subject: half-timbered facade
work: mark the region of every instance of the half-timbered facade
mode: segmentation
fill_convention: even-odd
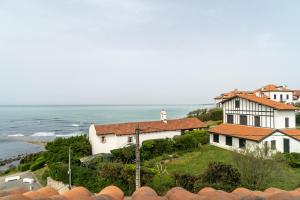
[[[217,146],[228,149],[237,149],[246,148],[252,146],[263,145],[267,145],[281,152],[300,152],[300,130],[296,129],[295,111],[296,109],[294,106],[280,102],[273,101],[265,97],[259,97],[254,94],[238,94],[227,99],[222,102],[223,112],[223,119],[224,123],[214,128],[210,129],[210,143]]]

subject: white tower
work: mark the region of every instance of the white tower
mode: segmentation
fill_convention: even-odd
[[[162,122],[167,123],[167,113],[163,108],[160,113],[161,121],[164,121]]]

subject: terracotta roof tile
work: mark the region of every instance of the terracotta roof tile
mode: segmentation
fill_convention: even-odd
[[[140,128],[142,133],[147,133],[165,131],[185,130],[192,129],[203,128],[209,126],[205,123],[196,118],[185,118],[183,119],[169,120],[165,123],[161,121],[157,121],[135,122],[123,123],[117,124],[99,125],[95,125],[95,127],[97,135],[106,135],[110,134],[123,135],[130,135],[135,134],[135,130],[138,124]]]
[[[264,87],[260,88],[260,91],[265,92],[276,91],[280,91],[289,92],[293,90],[290,90],[286,87],[282,86],[278,86],[273,84],[268,84],[270,85],[262,86]]]
[[[275,129],[267,128],[256,127],[248,126],[233,124],[223,124],[219,125],[208,130],[210,131],[208,132],[231,136],[235,137],[248,139],[250,140],[259,141],[267,136],[271,134],[275,131]]]
[[[278,110],[297,110],[297,108],[292,105],[279,102],[274,101],[269,99],[265,97],[258,97],[255,95],[238,94],[238,95],[233,96],[230,98],[223,101],[224,102],[237,97],[249,100],[266,106],[271,107]]]
[[[86,189],[82,187],[75,188],[70,191],[66,192],[62,195],[55,195],[55,192],[44,192],[49,190],[49,188],[42,188],[39,194],[43,194],[47,196],[42,196],[37,200],[117,200],[121,197],[121,200],[129,199],[134,200],[217,200],[215,199],[222,200],[293,200],[300,199],[300,188],[291,191],[287,191],[276,188],[270,188],[263,191],[252,191],[245,188],[238,188],[233,191],[234,192],[228,193],[220,190],[216,190],[212,188],[205,188],[201,190],[196,194],[189,192],[182,188],[178,187],[170,189],[165,196],[158,196],[156,192],[152,189],[148,187],[143,187],[137,190],[132,196],[132,198],[123,198],[125,197],[119,195],[121,190],[114,186],[110,186],[102,190],[104,193],[108,193],[113,196],[115,196],[115,198],[105,194],[96,195],[96,196],[91,193]],[[33,199],[20,194],[16,194],[10,195],[4,197],[0,197],[0,200],[33,200]]]
[[[124,198],[124,194],[122,190],[115,186],[107,186],[109,187],[105,187],[104,190],[103,188],[99,194],[100,195],[106,195],[110,196],[115,200],[122,200]]]
[[[298,129],[280,129],[279,131],[294,138],[298,140],[300,140],[300,130]]]

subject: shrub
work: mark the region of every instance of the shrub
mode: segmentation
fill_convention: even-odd
[[[38,158],[44,154],[44,152],[39,152],[37,153],[29,154],[25,156],[20,160],[20,164],[26,164],[31,163],[38,159]]]
[[[212,109],[200,109],[193,111],[189,113],[188,112],[188,117],[196,117],[200,119],[202,121],[214,121],[223,120],[223,110],[219,108],[214,108]]]
[[[176,186],[178,186],[186,189],[187,190],[191,192],[195,192],[194,190],[194,186],[195,182],[200,178],[198,176],[194,176],[187,174],[183,174],[175,173],[174,176]]]
[[[17,170],[22,172],[25,171],[29,170],[31,165],[31,163],[27,163],[25,164],[19,164],[17,168]]]
[[[201,176],[201,182],[203,185],[214,186],[219,188],[217,189],[221,189],[229,191],[233,190],[235,188],[240,185],[240,174],[238,170],[231,165],[226,164],[219,162],[214,162],[209,164],[207,169]],[[201,185],[198,181],[198,187]],[[200,189],[200,188],[197,188],[197,190]]]
[[[157,139],[144,141],[141,148],[141,155],[142,159],[146,160],[165,154],[172,153],[174,150],[174,143],[172,139],[168,139],[168,138],[166,139]]]
[[[31,164],[29,169],[32,171],[35,171],[43,167],[44,167],[44,166],[46,162],[45,158],[42,156],[40,157],[35,161]]]
[[[133,163],[135,159],[135,145],[132,145],[127,147],[111,150],[112,158],[115,161],[117,161],[125,163]]]
[[[53,141],[48,143],[47,144],[45,148],[48,151],[45,153],[45,157],[47,161],[47,163],[52,163],[61,162],[68,163],[69,155],[69,146],[71,149],[72,159],[72,163],[76,163],[79,164],[79,159],[85,156],[87,156],[91,155],[91,146],[86,136],[76,136],[78,137],[62,138],[57,138]]]
[[[284,153],[284,157],[287,162],[291,167],[296,168],[300,168],[300,153]]]
[[[271,181],[274,176],[275,171],[277,175],[281,173],[281,171],[277,161],[277,155],[271,152],[270,148],[266,147],[260,148],[258,147],[254,149],[246,149],[237,153],[233,153],[233,161],[234,165],[239,171],[241,175],[241,180],[242,186],[255,190],[263,190],[267,187],[267,183]]]
[[[175,144],[174,145],[176,150],[182,151],[186,151],[190,150],[195,149],[200,146],[196,138],[195,139],[192,135],[186,134],[187,135],[178,136],[174,137]]]

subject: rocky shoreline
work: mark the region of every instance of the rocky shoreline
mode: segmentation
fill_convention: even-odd
[[[7,159],[0,159],[0,166],[8,165],[9,164],[15,161],[18,161],[25,157],[25,155],[23,154],[21,154]]]

